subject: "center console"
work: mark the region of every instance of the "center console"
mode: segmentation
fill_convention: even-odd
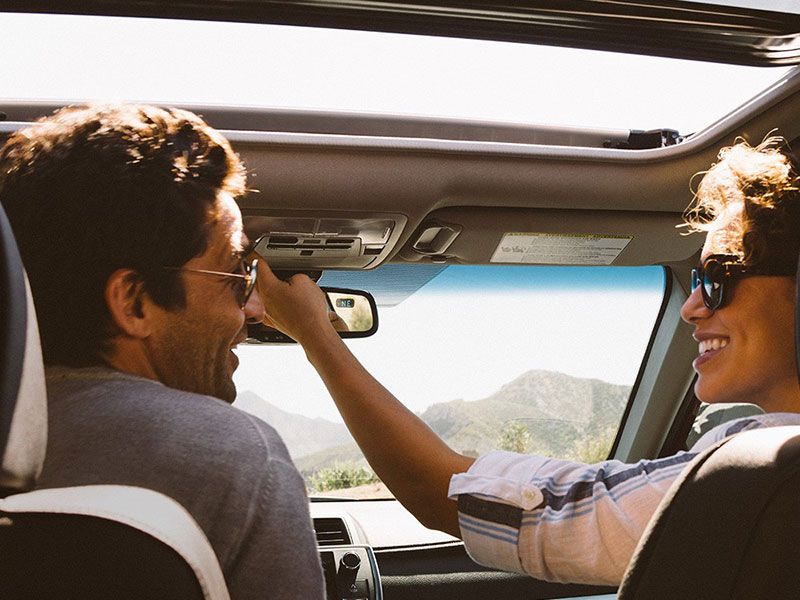
[[[369,546],[361,545],[343,545],[320,548],[320,556],[323,568],[327,600],[382,600],[382,594],[379,574],[373,551]]]

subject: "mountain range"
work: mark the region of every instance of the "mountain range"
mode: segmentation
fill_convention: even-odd
[[[434,404],[418,415],[456,451],[475,456],[497,448],[502,434],[510,423],[522,424],[529,433],[527,451],[539,454],[586,459],[582,453],[586,443],[597,441],[607,444],[615,432],[631,391],[630,386],[612,384],[596,379],[578,378],[554,371],[532,370],[519,376],[486,398],[473,401],[453,400]],[[319,418],[314,419],[284,411],[270,404],[251,391],[238,395],[236,405],[271,424],[280,433],[299,469],[307,474],[339,462],[364,462],[363,458],[346,426]]]
[[[279,409],[251,391],[244,391],[237,396],[235,406],[250,413],[271,425],[277,430],[283,439],[293,459],[297,459],[330,448],[343,445],[355,445],[353,439],[345,425],[320,418],[311,418]]]

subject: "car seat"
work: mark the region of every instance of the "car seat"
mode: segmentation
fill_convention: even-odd
[[[175,501],[155,491],[125,486],[107,485],[33,490],[44,460],[47,438],[47,411],[43,363],[32,297],[8,219],[0,206],[0,558],[0,597],[5,600],[53,598],[90,600],[103,598],[153,600],[226,600],[230,597],[217,559],[207,539],[188,512]]]

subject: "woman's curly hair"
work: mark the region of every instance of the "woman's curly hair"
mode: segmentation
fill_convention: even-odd
[[[786,141],[782,137],[770,136],[754,148],[745,141],[739,141],[732,146],[723,148],[718,155],[719,161],[704,173],[692,203],[683,216],[691,232],[713,233],[714,253],[737,255],[745,263],[776,274],[789,274],[795,272],[800,244],[800,187],[794,159]]]

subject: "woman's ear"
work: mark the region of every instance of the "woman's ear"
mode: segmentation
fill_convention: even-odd
[[[152,324],[145,309],[143,283],[138,272],[131,269],[118,269],[111,274],[106,283],[105,298],[113,323],[119,330],[132,337],[142,339],[148,337],[152,331]]]

